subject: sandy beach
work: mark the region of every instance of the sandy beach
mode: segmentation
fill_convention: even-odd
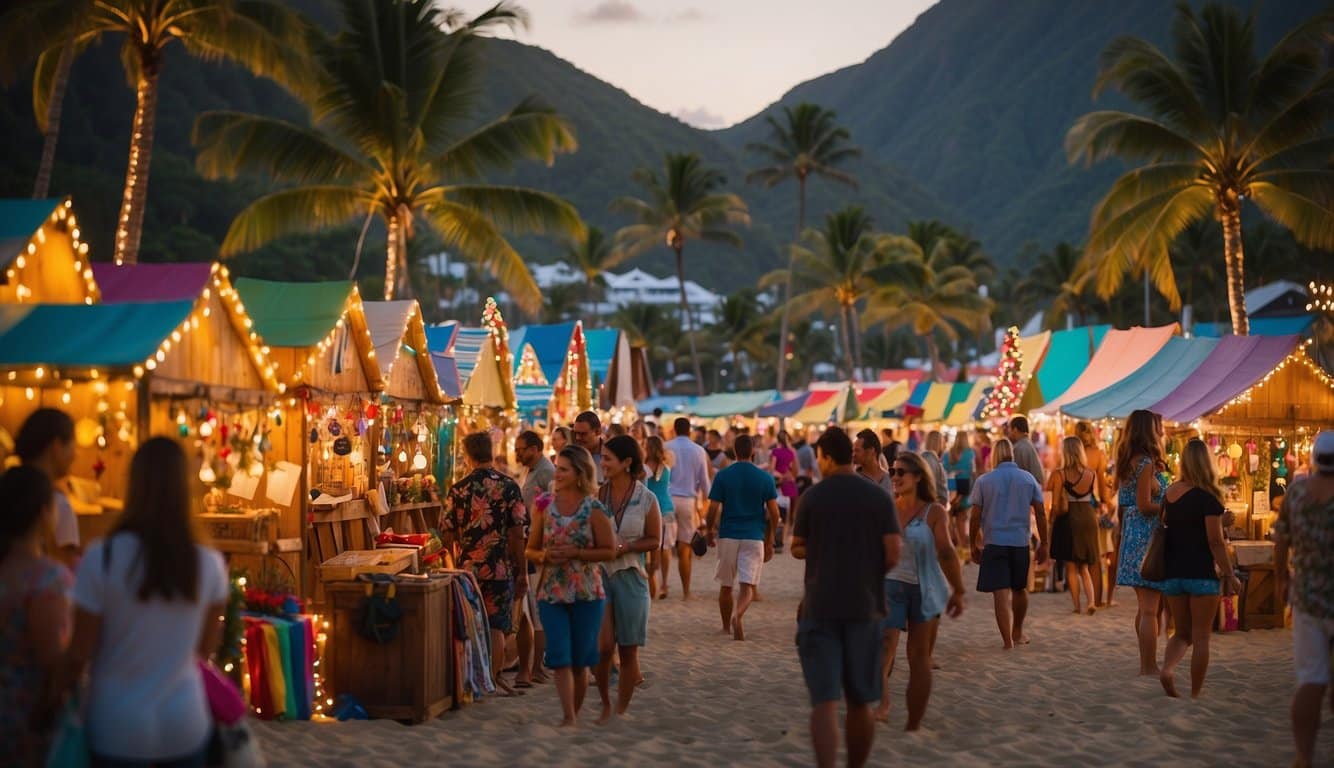
[[[1192,766],[1287,766],[1293,757],[1287,710],[1292,687],[1290,631],[1272,630],[1214,635],[1209,675],[1200,701],[1167,699],[1155,679],[1138,678],[1136,654],[1130,634],[1134,595],[1122,590],[1116,606],[1090,617],[1072,615],[1067,594],[1037,594],[1031,602],[1031,645],[1003,652],[988,596],[970,592],[965,616],[942,625],[936,655],[941,665],[922,732],[904,734],[906,662],[901,655],[892,684],[894,707],[890,724],[879,728],[871,760],[872,765],[1033,766],[1157,765]],[[398,767],[409,765],[810,765],[813,761],[807,730],[807,699],[794,646],[794,614],[801,590],[802,564],[781,553],[765,568],[761,601],[747,614],[745,643],[720,634],[712,554],[695,568],[693,600],[683,603],[673,574],[673,598],[655,603],[642,664],[648,681],[636,694],[629,716],[598,728],[596,691],[591,686],[581,725],[573,731],[558,730],[559,706],[553,686],[541,684],[518,699],[491,698],[416,727],[390,721],[259,723],[257,729],[271,765]],[[1318,747],[1317,758],[1334,762],[1334,725],[1327,716]],[[970,588],[976,581],[975,565],[964,572]],[[1188,689],[1188,665],[1177,674]]]

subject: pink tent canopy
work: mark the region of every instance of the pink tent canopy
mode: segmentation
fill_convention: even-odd
[[[103,303],[153,302],[164,301],[194,300],[200,295],[210,279],[213,264],[201,263],[139,264],[117,266],[110,263],[96,263],[92,264],[95,279],[100,289]]]
[[[1135,327],[1129,330],[1110,330],[1078,379],[1059,397],[1034,410],[1037,413],[1055,414],[1065,405],[1098,392],[1119,382],[1133,373],[1154,357],[1167,342],[1179,330],[1176,323],[1165,326],[1149,328]]]

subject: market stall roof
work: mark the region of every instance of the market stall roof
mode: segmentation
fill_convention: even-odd
[[[454,335],[452,350],[461,383],[466,388],[476,366],[482,349],[490,337],[490,332],[483,328],[459,327]]]
[[[49,304],[0,304],[0,366],[8,369],[53,366],[77,368],[131,368],[154,356],[161,345],[190,315],[193,305],[190,301],[109,305]]]
[[[425,330],[431,352],[452,354],[451,346],[460,327],[459,322],[450,322],[427,326]]]
[[[1098,392],[1126,378],[1148,362],[1176,333],[1178,326],[1174,323],[1168,325],[1148,328],[1136,327],[1129,330],[1110,330],[1084,370],[1069,388],[1059,397],[1049,400],[1042,406],[1033,410],[1039,413],[1056,414],[1070,403]]]
[[[759,409],[758,415],[762,417],[791,417],[802,409],[810,393],[805,391],[793,397],[768,404]]]
[[[848,397],[848,391],[846,387],[836,389],[814,390],[809,392],[802,408],[790,416],[796,421],[810,424],[825,423],[840,420]]]
[[[1283,336],[1227,336],[1220,339],[1208,357],[1171,392],[1147,408],[1162,415],[1166,421],[1188,423],[1214,412],[1253,386],[1271,372],[1293,353],[1299,341],[1295,335]]]
[[[543,417],[549,409],[554,393],[554,387],[545,385],[516,384],[515,390],[516,407],[521,414],[531,417]]]
[[[351,281],[338,281],[303,283],[270,281],[251,278],[238,278],[233,283],[254,323],[254,328],[268,345],[279,347],[306,347],[315,346],[325,339],[343,316],[355,286]]]
[[[471,355],[472,365],[463,388],[462,398],[464,403],[471,406],[510,409],[515,407],[513,380],[508,369],[502,374],[502,362],[494,360],[497,356],[496,345],[491,333],[485,329],[479,329],[482,335],[479,347]],[[455,345],[456,351],[464,340],[461,331],[460,336]]]
[[[590,329],[585,328],[584,332],[587,356],[589,361],[590,373],[596,378],[599,383],[605,383],[608,379],[613,361],[616,355],[621,335],[619,330],[612,328]]]
[[[560,377],[566,362],[566,357],[575,329],[575,322],[546,325],[529,325],[510,332],[510,347],[513,353],[514,372],[517,372],[522,359],[525,345],[531,346],[544,375],[548,382],[554,382]]]
[[[952,426],[958,426],[974,421],[976,413],[991,386],[987,381],[980,381],[956,383],[951,385],[951,392],[947,402],[942,421],[946,424]]]
[[[907,380],[901,380],[890,383],[860,384],[854,385],[854,391],[860,416],[869,413],[876,415],[899,408],[906,402],[913,388]]]
[[[700,417],[722,417],[751,414],[756,412],[763,406],[777,399],[777,392],[772,390],[710,394],[699,397],[687,407],[688,412]]]
[[[371,339],[382,374],[384,391],[391,396],[407,400],[420,400],[438,403],[444,400],[434,364],[430,358],[427,340],[418,302],[413,299],[383,302],[363,302],[363,309]]]
[[[1307,314],[1289,317],[1249,318],[1249,336],[1259,336],[1306,335],[1315,321],[1315,315]],[[1219,337],[1231,335],[1232,327],[1231,322],[1217,322],[1215,323],[1196,323],[1192,329],[1195,336],[1202,337]]]
[[[1024,370],[1030,374],[1029,379],[1017,411],[1022,412],[1032,410],[1062,395],[1088,367],[1091,357],[1102,343],[1111,326],[1107,325],[1099,325],[1052,332],[1041,361],[1030,369],[1025,361]]]
[[[0,199],[0,303],[96,303],[99,297],[98,286],[89,263],[87,243],[82,242],[70,198],[59,199]]]
[[[452,356],[437,352],[431,352],[430,356],[437,375],[437,380],[444,395],[449,399],[456,400],[461,398],[462,392],[456,361]]]
[[[1204,338],[1188,339],[1173,336],[1152,359],[1124,379],[1090,396],[1068,403],[1061,409],[1064,414],[1082,419],[1125,418],[1134,410],[1146,409],[1158,402],[1195,374],[1196,370],[1212,353],[1220,340]]]
[[[883,382],[906,381],[910,384],[915,384],[928,378],[928,372],[920,369],[884,369],[880,371],[878,379]]]
[[[0,267],[8,267],[24,250],[28,242],[62,203],[63,199],[45,199],[9,198],[0,200]]]
[[[91,265],[100,290],[102,303],[143,302],[193,300],[200,296],[209,283],[215,266],[209,262],[119,265],[103,262]]]

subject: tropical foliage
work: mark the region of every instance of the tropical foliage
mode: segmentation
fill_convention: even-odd
[[[587,310],[587,317],[595,326],[600,314],[597,310],[597,288],[605,283],[604,275],[622,262],[625,257],[624,253],[613,249],[612,244],[603,231],[596,227],[589,227],[584,237],[567,245],[565,256],[568,264],[583,275],[585,280],[584,303]]]
[[[789,180],[797,181],[798,211],[796,230],[798,237],[804,233],[807,204],[806,185],[810,176],[824,178],[856,189],[857,183],[853,176],[837,169],[836,165],[860,156],[860,149],[850,145],[850,134],[846,129],[837,125],[835,113],[814,104],[802,103],[795,107],[783,107],[784,119],[780,121],[773,114],[765,117],[769,129],[770,141],[746,144],[745,151],[759,156],[769,164],[747,173],[746,182],[756,182],[771,188]],[[786,346],[789,340],[789,324],[788,303],[793,295],[792,278],[795,266],[789,261],[787,276],[781,300],[783,304],[779,329],[777,386],[780,390],[784,387],[787,362]]]
[[[667,153],[664,158],[663,176],[648,168],[638,169],[632,178],[645,189],[646,198],[622,197],[613,202],[613,209],[631,216],[633,223],[623,228],[616,235],[616,248],[629,259],[663,243],[674,253],[681,301],[681,322],[686,327],[697,388],[702,395],[704,382],[695,335],[695,321],[689,307],[685,284],[684,250],[688,242],[697,240],[739,247],[742,241],[732,227],[749,225],[747,205],[737,195],[722,191],[727,179],[720,172],[706,166],[698,155]]]
[[[1290,229],[1299,241],[1318,248],[1334,248],[1334,136],[1329,130],[1334,111],[1334,76],[1323,56],[1324,36],[1334,27],[1334,16],[1322,15],[1290,32],[1261,60],[1255,54],[1255,17],[1244,17],[1231,6],[1211,2],[1198,13],[1182,2],[1171,27],[1172,57],[1143,39],[1119,37],[1104,50],[1095,93],[1112,86],[1142,106],[1144,114],[1117,111],[1095,111],[1077,119],[1065,139],[1069,158],[1094,161],[1113,156],[1141,164],[1118,178],[1098,204],[1091,219],[1087,256],[1096,288],[1102,297],[1112,296],[1126,275],[1148,272],[1155,286],[1175,310],[1181,301],[1169,255],[1169,244],[1192,222],[1210,216],[1222,224],[1224,261],[1234,334],[1248,333],[1244,296],[1244,252],[1241,229],[1243,201],[1252,201],[1262,212]]]
[[[342,0],[343,32],[315,48],[319,77],[304,93],[314,126],[309,127],[271,117],[228,112],[201,114],[194,128],[200,172],[214,178],[254,173],[291,186],[259,198],[235,218],[222,246],[224,256],[253,249],[286,234],[340,226],[350,221],[379,217],[387,230],[384,298],[411,294],[407,244],[419,223],[429,226],[444,242],[495,275],[520,307],[531,314],[540,308],[541,295],[525,263],[502,233],[583,236],[584,226],[573,207],[554,195],[526,188],[476,183],[484,171],[507,168],[524,157],[552,164],[557,153],[575,149],[575,139],[564,119],[536,99],[529,99],[479,128],[469,129],[477,74],[475,37],[491,29],[523,24],[527,16],[517,7],[503,1],[472,20],[438,11],[429,0],[377,3]]]

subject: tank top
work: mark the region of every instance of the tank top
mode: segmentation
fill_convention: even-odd
[[[644,482],[646,486],[658,499],[660,512],[664,516],[675,511],[670,492],[671,469],[664,464],[659,466],[657,473],[649,473]]]
[[[929,619],[940,614],[948,602],[950,590],[936,553],[936,545],[933,533],[926,520],[932,505],[928,504],[905,526],[903,533],[905,547],[899,563],[887,578],[918,585],[921,593],[923,615]],[[911,578],[907,579],[898,577],[899,567],[910,563]]]
[[[605,599],[601,568],[598,563],[579,560],[570,560],[559,564],[544,564],[537,594],[539,600],[554,603],[568,603]],[[591,515],[594,509],[605,510],[594,497],[586,497],[573,514],[566,516],[560,513],[553,495],[545,494],[538,499],[538,507],[544,510],[543,531],[543,547],[566,546],[590,548],[595,544],[591,525]]]
[[[1068,503],[1095,503],[1096,500],[1093,493],[1093,489],[1096,484],[1096,475],[1092,478],[1087,491],[1080,493],[1077,490],[1079,483],[1083,481],[1086,475],[1082,475],[1074,484],[1065,480],[1066,475],[1062,469],[1062,476],[1063,485]]]
[[[599,493],[599,501],[606,509],[611,521],[617,544],[629,544],[643,537],[647,513],[651,509],[654,496],[641,481],[635,481],[628,498],[624,504],[624,510],[619,506],[609,483],[602,486]],[[643,554],[638,552],[627,552],[603,564],[603,569],[608,574],[613,574],[622,570],[635,569],[646,577]]]

